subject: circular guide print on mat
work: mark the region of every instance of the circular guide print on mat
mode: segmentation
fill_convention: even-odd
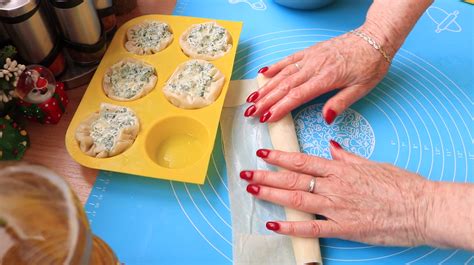
[[[221,257],[228,262],[232,262],[232,226],[230,218],[230,213],[229,188],[227,184],[227,176],[225,170],[225,165],[223,149],[219,132],[216,138],[216,143],[209,162],[209,168],[205,183],[200,185],[170,181],[170,185],[173,195],[186,218],[203,240]]]
[[[331,139],[337,141],[346,150],[364,157],[368,159],[374,150],[375,142],[375,136],[372,128],[366,119],[360,114],[352,109],[348,109],[339,115],[331,125],[327,125],[322,114],[323,104],[314,104],[304,108],[294,116],[296,131],[301,150],[306,153],[325,158],[330,159],[329,142]]]
[[[318,103],[311,103],[293,112],[298,137],[301,144],[302,151],[323,157],[330,158],[328,142],[331,138],[337,141],[347,150],[372,160],[386,162],[419,174],[431,180],[454,182],[472,182],[472,169],[469,165],[474,159],[474,146],[473,135],[474,121],[469,110],[473,104],[471,99],[462,88],[451,79],[448,73],[443,72],[430,62],[407,50],[401,49],[397,54],[385,79],[374,88],[372,92],[356,103],[332,125],[326,125],[320,113],[322,105]],[[317,28],[301,28],[267,33],[242,40],[239,46],[232,79],[236,80],[254,78],[260,68],[274,64],[289,55],[313,45],[345,33],[345,31]],[[374,264],[451,264],[455,261],[473,262],[474,256],[466,251],[423,247],[413,247],[405,248],[374,246],[337,239],[321,239],[320,243],[324,261],[333,264],[349,264],[353,263]]]

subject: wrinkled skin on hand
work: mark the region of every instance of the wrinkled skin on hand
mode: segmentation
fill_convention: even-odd
[[[287,170],[278,172],[266,171],[246,171],[240,174],[246,176],[253,175],[248,180],[250,184],[247,190],[259,199],[307,212],[325,216],[328,220],[319,220],[299,222],[291,222],[277,221],[277,229],[273,226],[275,232],[288,235],[307,237],[332,237],[379,245],[413,246],[426,243],[426,224],[432,201],[429,195],[432,188],[432,182],[425,179],[416,174],[411,173],[391,165],[373,162],[347,152],[340,148],[332,146],[331,150],[334,160],[330,160],[298,153],[288,153],[272,149],[264,160],[268,163]],[[309,184],[314,175],[316,183],[313,193],[308,192]]]
[[[258,97],[248,101],[255,103],[256,110],[248,116],[254,116],[258,117],[269,111],[271,115],[269,122],[277,121],[300,105],[325,93],[337,89],[341,90],[328,101],[322,110],[326,118],[329,108],[337,115],[341,113],[352,104],[365,95],[382,80],[389,68],[389,64],[381,54],[364,40],[353,34],[349,33],[314,45],[294,54],[271,66],[263,74],[271,79],[267,84],[258,90]]]

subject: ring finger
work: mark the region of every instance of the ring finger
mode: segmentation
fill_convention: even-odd
[[[290,65],[289,65],[284,68],[267,82],[263,87],[259,88],[258,92],[259,96],[258,97],[254,102],[256,102],[264,97],[269,93],[272,91],[282,83],[282,81],[296,73],[299,72],[299,68],[297,67],[293,64],[292,64]],[[298,66],[302,67],[302,63],[300,62],[299,62]]]
[[[259,199],[267,201],[284,206],[299,210],[310,213],[319,214],[325,215],[330,208],[331,201],[327,198],[323,196],[299,190],[291,190],[281,189],[260,185],[252,184],[247,185],[247,191],[254,196]]]
[[[277,188],[289,190],[296,190],[309,192],[313,178],[315,182],[313,185],[312,193],[320,192],[325,193],[324,187],[328,185],[328,179],[321,177],[315,177],[305,174],[301,174],[296,172],[290,171],[276,171],[256,170],[254,171],[240,171],[240,177],[245,180],[252,184],[262,185]]]
[[[304,59],[304,51],[300,51],[296,53],[286,57],[282,60],[269,67],[267,71],[265,72],[265,76],[269,77],[273,77],[283,69],[290,65],[298,62]]]

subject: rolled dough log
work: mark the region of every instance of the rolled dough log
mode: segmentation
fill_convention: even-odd
[[[269,132],[274,149],[289,152],[300,152],[300,150],[296,135],[293,119],[290,113],[280,120],[276,122],[268,124]],[[322,260],[321,256],[319,243],[318,239],[310,238],[291,237],[296,263],[298,265],[322,264]],[[315,215],[299,211],[289,208],[285,208],[286,216],[288,221],[303,221],[315,219]],[[269,79],[260,74],[257,77],[257,82],[259,87],[262,87]]]
[[[245,104],[247,98],[252,92],[256,91],[258,87],[257,80],[253,79],[245,79],[241,80],[231,80],[229,86],[226,97],[224,103],[224,107],[236,107]]]

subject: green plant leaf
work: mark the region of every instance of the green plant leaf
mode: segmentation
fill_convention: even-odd
[[[13,89],[13,85],[9,82],[4,79],[5,78],[0,78],[0,90],[2,90],[6,92],[7,92]]]
[[[0,48],[0,62],[2,65],[1,69],[2,67],[3,69],[3,64],[5,64],[6,59],[9,58],[13,58],[16,56],[17,52],[17,51],[15,47],[11,45],[6,45],[8,46],[4,46],[1,50]]]

